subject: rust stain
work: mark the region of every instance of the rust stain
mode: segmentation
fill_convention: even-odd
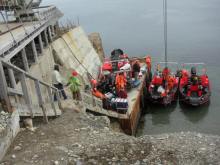
[[[19,26],[12,28],[11,29],[12,32],[14,30],[21,27],[23,25],[19,25]],[[9,30],[6,31],[0,34],[1,35],[3,35],[9,32]]]

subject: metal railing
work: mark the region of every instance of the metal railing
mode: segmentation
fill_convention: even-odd
[[[18,47],[27,40],[29,42],[31,41],[34,35],[38,35],[40,33],[49,25],[54,25],[59,19],[59,18],[63,16],[63,12],[62,14],[59,9],[54,6],[46,6],[45,8],[43,7],[40,8],[40,10],[34,11],[34,14],[37,19],[37,21],[32,19],[29,15],[28,17],[29,19],[32,23],[33,27],[28,30],[26,30],[25,24],[27,24],[27,22],[22,22],[22,19],[18,16],[20,24],[18,22],[18,24],[17,29],[18,27],[18,26],[22,26],[24,30],[24,34],[22,34],[18,36],[17,36],[12,32],[14,31],[12,30],[17,28],[15,27],[12,29],[9,25],[5,18],[4,19],[4,15],[1,11],[1,15],[4,20],[5,23],[7,28],[6,28],[5,32],[10,32],[12,39],[12,40],[6,43],[0,47],[0,55],[4,55],[3,56],[7,55],[11,53],[11,50],[13,50]],[[17,13],[16,9],[15,8],[12,12]]]

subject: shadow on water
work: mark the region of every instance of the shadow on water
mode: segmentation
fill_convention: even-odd
[[[189,121],[195,124],[196,123],[202,120],[208,113],[209,108],[210,104],[210,99],[209,101],[199,106],[195,107],[188,104],[182,101],[179,102],[179,104],[181,111]]]
[[[166,105],[168,106],[157,104],[155,104],[149,101],[148,104],[148,105],[145,110],[142,111],[141,119],[140,119],[137,132],[136,135],[137,136],[141,135],[146,123],[146,120],[145,115],[150,114],[151,114],[152,118],[152,125],[169,125],[170,123],[170,114],[175,110],[177,106],[177,102],[176,101],[171,103],[171,105]]]

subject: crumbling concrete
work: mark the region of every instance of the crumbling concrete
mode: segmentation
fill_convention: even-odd
[[[7,125],[4,130],[3,134],[0,138],[0,160],[2,159],[8,148],[15,137],[20,130],[20,126],[19,123],[20,119],[19,117],[18,110],[14,110],[13,114],[11,115],[10,119],[7,123]]]

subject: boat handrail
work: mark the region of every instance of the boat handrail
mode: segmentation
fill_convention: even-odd
[[[178,64],[175,62],[160,62],[157,64],[166,64],[164,63],[171,64],[176,64],[177,66],[177,70],[179,70]]]
[[[205,64],[203,63],[184,63],[183,67],[183,69],[185,65],[203,65],[205,70]]]

